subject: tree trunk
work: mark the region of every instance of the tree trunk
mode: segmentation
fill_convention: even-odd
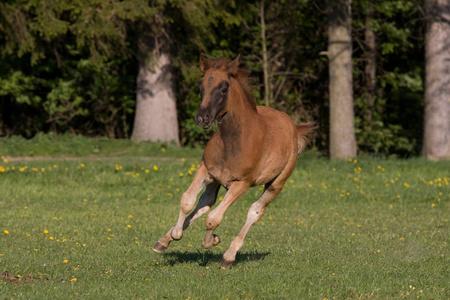
[[[261,0],[260,5],[260,12],[261,32],[262,54],[263,71],[264,83],[264,97],[265,105],[269,107],[271,100],[271,92],[269,78],[269,65],[267,47],[266,30],[265,25],[264,2],[264,0]]]
[[[155,51],[153,55],[152,63],[148,63],[147,55],[142,55],[143,59],[139,61],[139,70],[137,80],[137,100],[136,109],[132,139],[134,141],[152,141],[173,142],[179,145],[178,121],[177,118],[176,101],[173,70],[169,54],[162,51],[157,52]]]
[[[351,13],[350,0],[327,0],[327,6],[329,19],[328,42],[329,73],[330,115],[330,158],[347,158],[356,156],[356,143],[354,125],[353,91],[352,78],[352,51],[351,28]]]
[[[376,39],[375,34],[372,28],[373,11],[373,7],[371,2],[369,2],[369,6],[365,22],[365,36],[366,56],[365,75],[365,79],[367,98],[366,97],[367,105],[366,120],[370,122],[373,120],[373,112],[375,103],[376,93]]]
[[[449,50],[450,46],[450,3],[446,0],[426,0],[425,4],[427,23],[425,51],[426,66],[425,73],[425,104],[424,127],[424,134],[423,155],[429,159],[450,158],[450,54]]]

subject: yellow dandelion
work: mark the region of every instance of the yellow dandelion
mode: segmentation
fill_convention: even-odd
[[[4,230],[4,234],[7,235],[9,235],[9,231],[8,230]]]
[[[85,166],[84,162],[83,164],[82,162],[80,165],[81,168],[84,168]]]
[[[156,171],[158,171],[158,167],[155,165],[154,164],[153,169]]]
[[[48,230],[44,230],[44,234],[48,234]]]
[[[131,228],[131,225],[127,225],[127,228]]]
[[[409,187],[411,186],[409,184],[405,182],[403,185],[408,188]]]
[[[68,260],[67,259],[63,261],[66,265],[68,262]]]
[[[73,278],[69,281],[74,282],[78,281],[77,280],[77,278]]]
[[[54,240],[54,238],[53,237],[49,237],[50,240]]]
[[[128,218],[130,218],[134,217],[130,214],[129,216],[128,214]]]
[[[433,202],[431,206],[432,206],[433,209],[435,206],[435,204]]]

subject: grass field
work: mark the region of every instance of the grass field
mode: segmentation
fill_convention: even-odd
[[[244,198],[230,208],[216,231],[223,243],[210,250],[202,250],[201,243],[204,233],[204,222],[200,219],[186,231],[181,241],[172,243],[165,254],[156,254],[151,249],[156,240],[176,221],[180,196],[190,183],[201,155],[200,150],[147,145],[143,146],[115,145],[111,151],[106,140],[97,152],[95,147],[77,151],[83,147],[60,142],[53,152],[29,153],[33,148],[22,143],[12,144],[2,139],[0,167],[0,274],[0,299],[23,299],[64,298],[103,299],[139,298],[154,299],[417,299],[450,299],[449,225],[450,209],[450,162],[431,162],[421,159],[378,159],[367,157],[344,161],[330,161],[313,152],[301,155],[298,165],[282,193],[269,207],[261,221],[251,229],[232,269],[220,270],[221,256],[244,223],[248,209],[261,193],[260,186],[249,190]],[[56,158],[16,159],[5,157],[19,155],[56,155]],[[64,155],[75,156],[65,160]],[[223,197],[223,188],[218,197]]]

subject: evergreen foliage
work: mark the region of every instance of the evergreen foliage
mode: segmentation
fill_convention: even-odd
[[[327,18],[324,1],[300,0],[269,1],[167,0],[144,1],[140,0],[122,1],[88,0],[84,1],[10,0],[0,2],[0,136],[20,135],[30,138],[40,132],[70,133],[113,138],[126,138],[130,136],[134,117],[139,38],[146,34],[153,38],[164,38],[171,44],[176,72],[176,83],[181,140],[183,145],[202,145],[213,132],[197,128],[193,118],[200,101],[197,87],[201,74],[198,68],[198,57],[201,51],[212,57],[243,55],[242,61],[251,72],[256,100],[262,105],[265,96],[263,58],[263,43],[267,49],[270,105],[286,112],[297,122],[317,120],[321,128],[315,147],[325,151],[328,146],[328,62],[326,56],[320,54],[327,48]],[[356,134],[359,152],[370,152],[406,156],[418,154],[421,148],[423,111],[424,39],[423,0],[387,1],[352,0],[353,63]],[[376,88],[373,104],[368,104],[368,93],[364,72],[367,50],[363,39],[370,5],[373,5],[370,26],[376,37]],[[261,8],[264,12],[264,28],[261,23]],[[264,41],[261,35],[263,28],[266,36]]]

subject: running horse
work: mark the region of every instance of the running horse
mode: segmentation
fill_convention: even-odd
[[[225,58],[207,61],[201,53],[200,58],[200,69],[204,74],[199,87],[202,99],[201,104],[195,117],[196,123],[204,129],[210,128],[215,120],[217,124],[217,130],[205,148],[201,162],[191,185],[181,197],[179,214],[177,222],[166,234],[159,239],[153,247],[154,252],[161,253],[167,249],[171,241],[181,239],[184,230],[198,218],[208,212],[215,203],[220,185],[228,191],[220,203],[206,218],[206,234],[201,245],[207,249],[220,243],[220,239],[214,232],[221,222],[225,212],[229,207],[244,195],[248,188],[264,184],[264,191],[258,200],[251,205],[243,228],[233,240],[229,248],[224,254],[220,268],[230,268],[243,244],[244,239],[251,226],[261,219],[268,205],[279,193],[296,166],[298,154],[305,149],[315,128],[314,123],[295,125],[287,114],[265,106],[257,106],[248,88],[246,72],[239,67],[239,56],[231,62]],[[206,188],[194,209],[197,196],[204,187]]]

